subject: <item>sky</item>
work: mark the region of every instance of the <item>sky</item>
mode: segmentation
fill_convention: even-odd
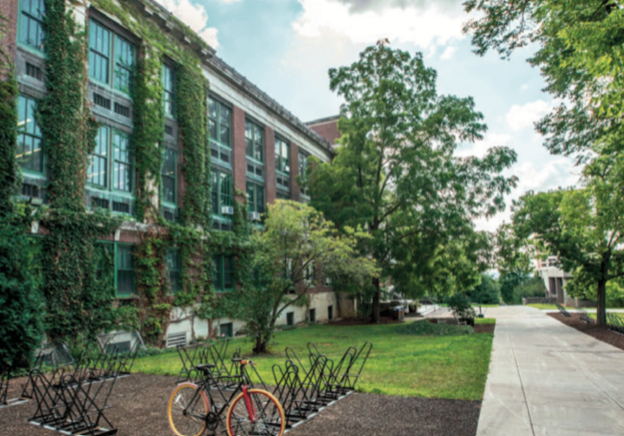
[[[473,96],[477,110],[483,113],[489,129],[483,140],[477,143],[461,145],[457,153],[462,156],[472,155],[483,156],[492,146],[509,146],[518,153],[518,161],[506,174],[519,177],[518,186],[508,198],[508,205],[527,191],[544,191],[577,184],[580,172],[569,158],[550,155],[543,145],[543,138],[535,132],[534,124],[553,107],[553,98],[542,91],[545,84],[537,70],[526,62],[536,47],[531,47],[515,52],[510,60],[502,60],[494,52],[482,57],[473,54],[469,36],[462,33],[463,23],[477,16],[464,13],[460,0],[157,0],[199,34],[217,51],[217,55],[305,122],[339,113],[341,99],[329,90],[328,69],[352,64],[364,48],[386,37],[390,42],[390,47],[424,54],[425,64],[438,72],[438,93],[462,97]],[[511,219],[509,209],[488,220],[476,220],[477,229],[493,231],[503,222]]]

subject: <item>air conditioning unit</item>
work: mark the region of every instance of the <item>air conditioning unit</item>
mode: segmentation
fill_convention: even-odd
[[[233,215],[234,213],[234,208],[231,206],[221,206],[221,214],[224,215]]]
[[[249,215],[249,221],[259,221],[260,219],[260,213],[256,212],[250,212]]]

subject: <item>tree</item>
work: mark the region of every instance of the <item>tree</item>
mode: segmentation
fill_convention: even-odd
[[[269,205],[264,227],[261,231],[255,231],[250,239],[254,254],[252,262],[253,270],[256,277],[255,283],[242,289],[236,299],[240,302],[239,317],[246,322],[248,332],[257,341],[253,351],[258,354],[267,352],[269,342],[274,332],[276,322],[284,310],[293,305],[303,305],[309,297],[309,290],[314,287],[321,267],[324,275],[337,274],[348,277],[352,281],[361,283],[378,274],[373,262],[360,256],[356,249],[357,242],[366,235],[358,231],[349,229],[339,234],[334,225],[309,205],[290,201],[277,200],[274,205]]]
[[[373,300],[371,320],[378,323],[381,281],[391,277],[405,285],[405,290],[418,283],[432,282],[435,263],[454,264],[456,277],[467,276],[461,268],[469,264],[473,274],[475,267],[466,248],[483,239],[474,230],[470,219],[479,216],[491,215],[504,207],[503,197],[515,183],[515,178],[506,178],[499,174],[516,160],[514,151],[501,147],[494,148],[483,158],[459,158],[453,155],[459,143],[480,140],[487,128],[482,122],[483,115],[475,110],[473,99],[437,95],[435,70],[425,67],[422,54],[411,55],[401,50],[392,50],[381,42],[362,51],[358,61],[349,66],[330,70],[330,89],[345,99],[338,126],[342,134],[337,156],[332,163],[319,164],[309,178],[313,205],[339,226],[362,227],[372,236],[360,245],[361,252],[374,260],[383,273],[373,279]],[[461,251],[460,257],[450,258],[445,250]]]
[[[515,233],[514,228],[511,224],[503,223],[497,230],[495,237],[495,264],[499,273],[500,293],[505,303],[510,304],[514,304],[518,301],[515,297],[515,291],[528,277],[531,271],[531,259],[536,254],[529,243],[527,239],[518,237]]]
[[[467,294],[471,302],[482,304],[500,304],[500,284],[488,274],[482,274],[481,279],[481,283],[466,293]]]
[[[531,65],[539,67],[547,83],[545,90],[563,102],[536,125],[537,130],[545,136],[545,145],[553,154],[576,155],[578,164],[592,158],[592,152],[608,144],[621,146],[621,117],[623,109],[620,103],[624,94],[624,78],[622,69],[624,33],[622,23],[624,12],[616,0],[468,0],[463,4],[467,12],[483,12],[481,19],[468,21],[463,31],[473,34],[473,42],[476,54],[483,55],[489,50],[495,50],[505,58],[509,57],[514,50],[529,44],[539,44],[539,49],[528,61]],[[620,141],[607,140],[615,135]]]
[[[580,289],[595,288],[597,303],[597,318],[599,325],[606,325],[606,291],[609,281],[624,277],[624,248],[622,244],[624,233],[622,218],[624,214],[624,192],[611,186],[614,177],[620,185],[621,171],[619,166],[604,169],[604,177],[593,177],[587,187],[580,189],[561,190],[536,194],[530,193],[522,197],[513,218],[517,235],[522,238],[532,237],[540,252],[546,252],[557,256],[563,270],[574,272],[570,288]],[[596,168],[594,162],[588,169]]]

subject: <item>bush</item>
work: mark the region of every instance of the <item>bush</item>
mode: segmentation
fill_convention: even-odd
[[[466,326],[442,324],[436,324],[426,321],[416,321],[414,322],[402,324],[396,328],[396,332],[400,334],[423,336],[454,336],[469,335],[474,333],[474,331],[470,326]]]
[[[461,321],[465,321],[470,325],[474,325],[474,319],[476,315],[475,311],[472,307],[469,297],[464,292],[459,294],[455,294],[448,298],[447,301],[449,309],[453,312],[454,316]]]

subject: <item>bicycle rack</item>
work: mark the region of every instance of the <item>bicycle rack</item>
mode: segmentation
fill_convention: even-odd
[[[117,378],[127,376],[140,345],[127,352],[121,352],[119,347],[88,347],[78,364],[65,365],[59,366],[46,373],[42,370],[40,365],[31,370],[29,379],[31,394],[37,404],[35,415],[28,421],[33,425],[69,435],[110,436],[117,434],[116,430],[104,414],[104,410],[110,408],[108,402]]]
[[[7,399],[10,382],[12,378],[13,374],[12,366],[8,364],[3,364],[0,368],[0,409],[25,403],[29,400],[20,396],[21,397]]]
[[[140,350],[145,347],[142,337],[137,330],[131,333],[123,332],[117,332],[98,336],[98,343],[103,354],[107,354],[116,353],[120,361],[120,366],[119,377],[125,377],[130,375],[134,362]]]

